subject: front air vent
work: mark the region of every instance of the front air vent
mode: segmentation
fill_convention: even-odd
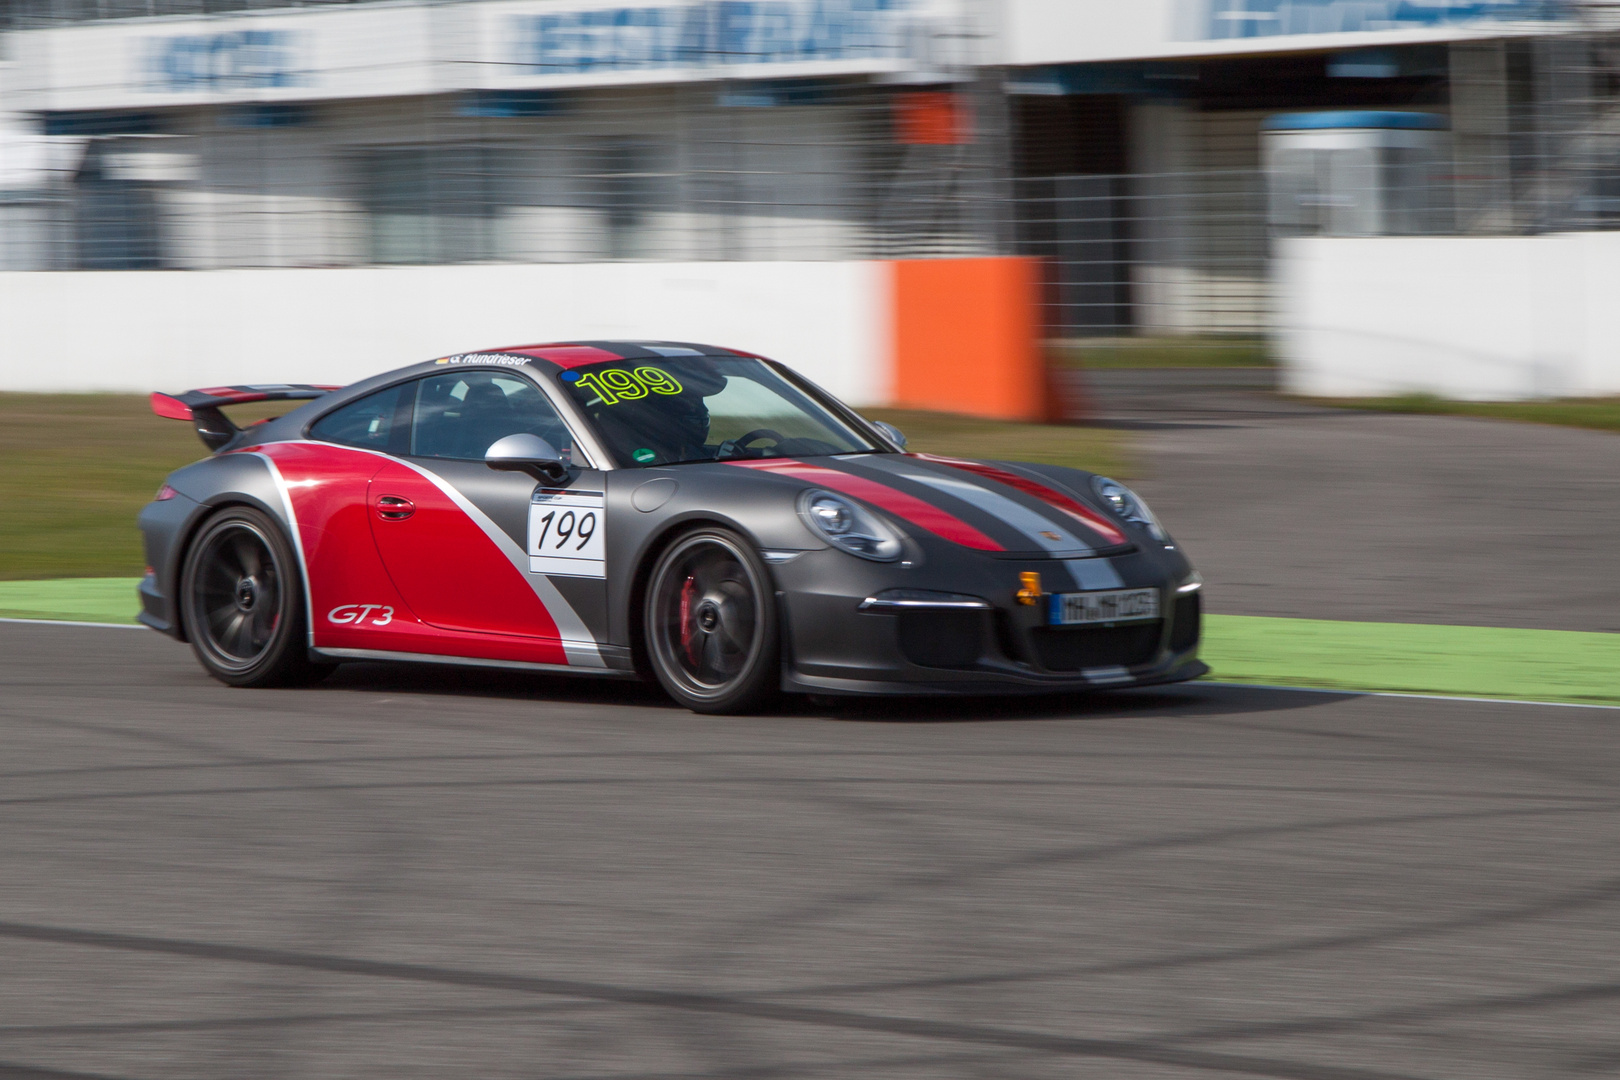
[[[1183,652],[1197,645],[1201,631],[1201,592],[1195,592],[1180,596],[1176,599],[1173,610],[1173,622],[1170,634],[1169,646],[1172,652]]]
[[[896,617],[899,649],[909,662],[918,666],[940,668],[962,668],[974,666],[985,651],[987,613],[980,610],[904,610]]]
[[[1163,628],[1162,619],[1113,627],[1079,628],[1040,628],[1031,635],[1038,661],[1045,670],[1056,672],[1072,672],[1094,667],[1134,667],[1149,663],[1155,658]]]

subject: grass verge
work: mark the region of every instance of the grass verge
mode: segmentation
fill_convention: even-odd
[[[1047,342],[1048,354],[1060,366],[1089,369],[1271,367],[1277,363],[1265,339],[1226,337],[1124,337],[1105,338],[1056,339]]]
[[[1620,704],[1620,634],[1521,629],[1209,615],[1200,657],[1212,667],[1214,680],[1333,689],[1367,690],[1583,703]]]
[[[1394,397],[1357,399],[1325,398],[1302,399],[1315,404],[1332,407],[1397,413],[1468,416],[1620,432],[1620,398],[1588,398],[1517,402],[1481,402],[1455,401],[1427,395],[1406,395]]]
[[[129,577],[141,574],[144,563],[135,517],[170,471],[207,454],[189,424],[154,417],[144,396],[117,394],[0,394],[0,580]],[[929,413],[876,410],[870,415],[895,423],[908,433],[916,450],[965,456],[1055,463],[1128,476],[1123,433],[1098,429],[1010,423]],[[300,403],[258,405],[232,414],[238,423],[281,412]]]
[[[1127,478],[1133,475],[1126,432],[1099,428],[1006,422],[947,414],[889,409],[862,409],[862,416],[894,424],[908,436],[908,450],[972,458],[1057,464]]]
[[[0,581],[0,617],[130,624],[135,624],[139,606],[136,590],[141,578],[114,577],[46,580],[42,581]]]
[[[0,393],[0,579],[140,575],[144,564],[134,517],[171,470],[206,454],[190,425],[155,417],[142,396],[105,394],[55,395]]]

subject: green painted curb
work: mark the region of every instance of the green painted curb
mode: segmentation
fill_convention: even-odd
[[[140,605],[136,591],[141,578],[83,578],[36,581],[0,581],[0,617],[129,624],[135,624]]]
[[[1607,704],[1620,703],[1620,634],[1545,630],[1208,615],[1200,654],[1217,681],[1338,689]]]
[[[1620,634],[1477,627],[1208,615],[1200,655],[1212,668],[1211,680],[1356,691],[1379,691],[1620,705]],[[92,578],[39,581],[0,581],[0,617],[135,624],[138,578]]]

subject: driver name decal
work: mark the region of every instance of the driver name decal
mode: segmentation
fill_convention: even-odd
[[[528,526],[528,551],[531,573],[575,577],[605,578],[605,496],[602,492],[543,489],[535,492],[531,498]]]
[[[455,354],[436,360],[435,365],[458,365],[469,364],[520,367],[530,362],[527,357],[480,353]]]

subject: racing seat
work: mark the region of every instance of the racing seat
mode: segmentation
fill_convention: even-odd
[[[470,384],[458,411],[460,416],[450,425],[451,435],[445,456],[471,460],[481,460],[491,444],[503,437],[525,429],[521,416],[503,389],[492,380],[476,380]]]

